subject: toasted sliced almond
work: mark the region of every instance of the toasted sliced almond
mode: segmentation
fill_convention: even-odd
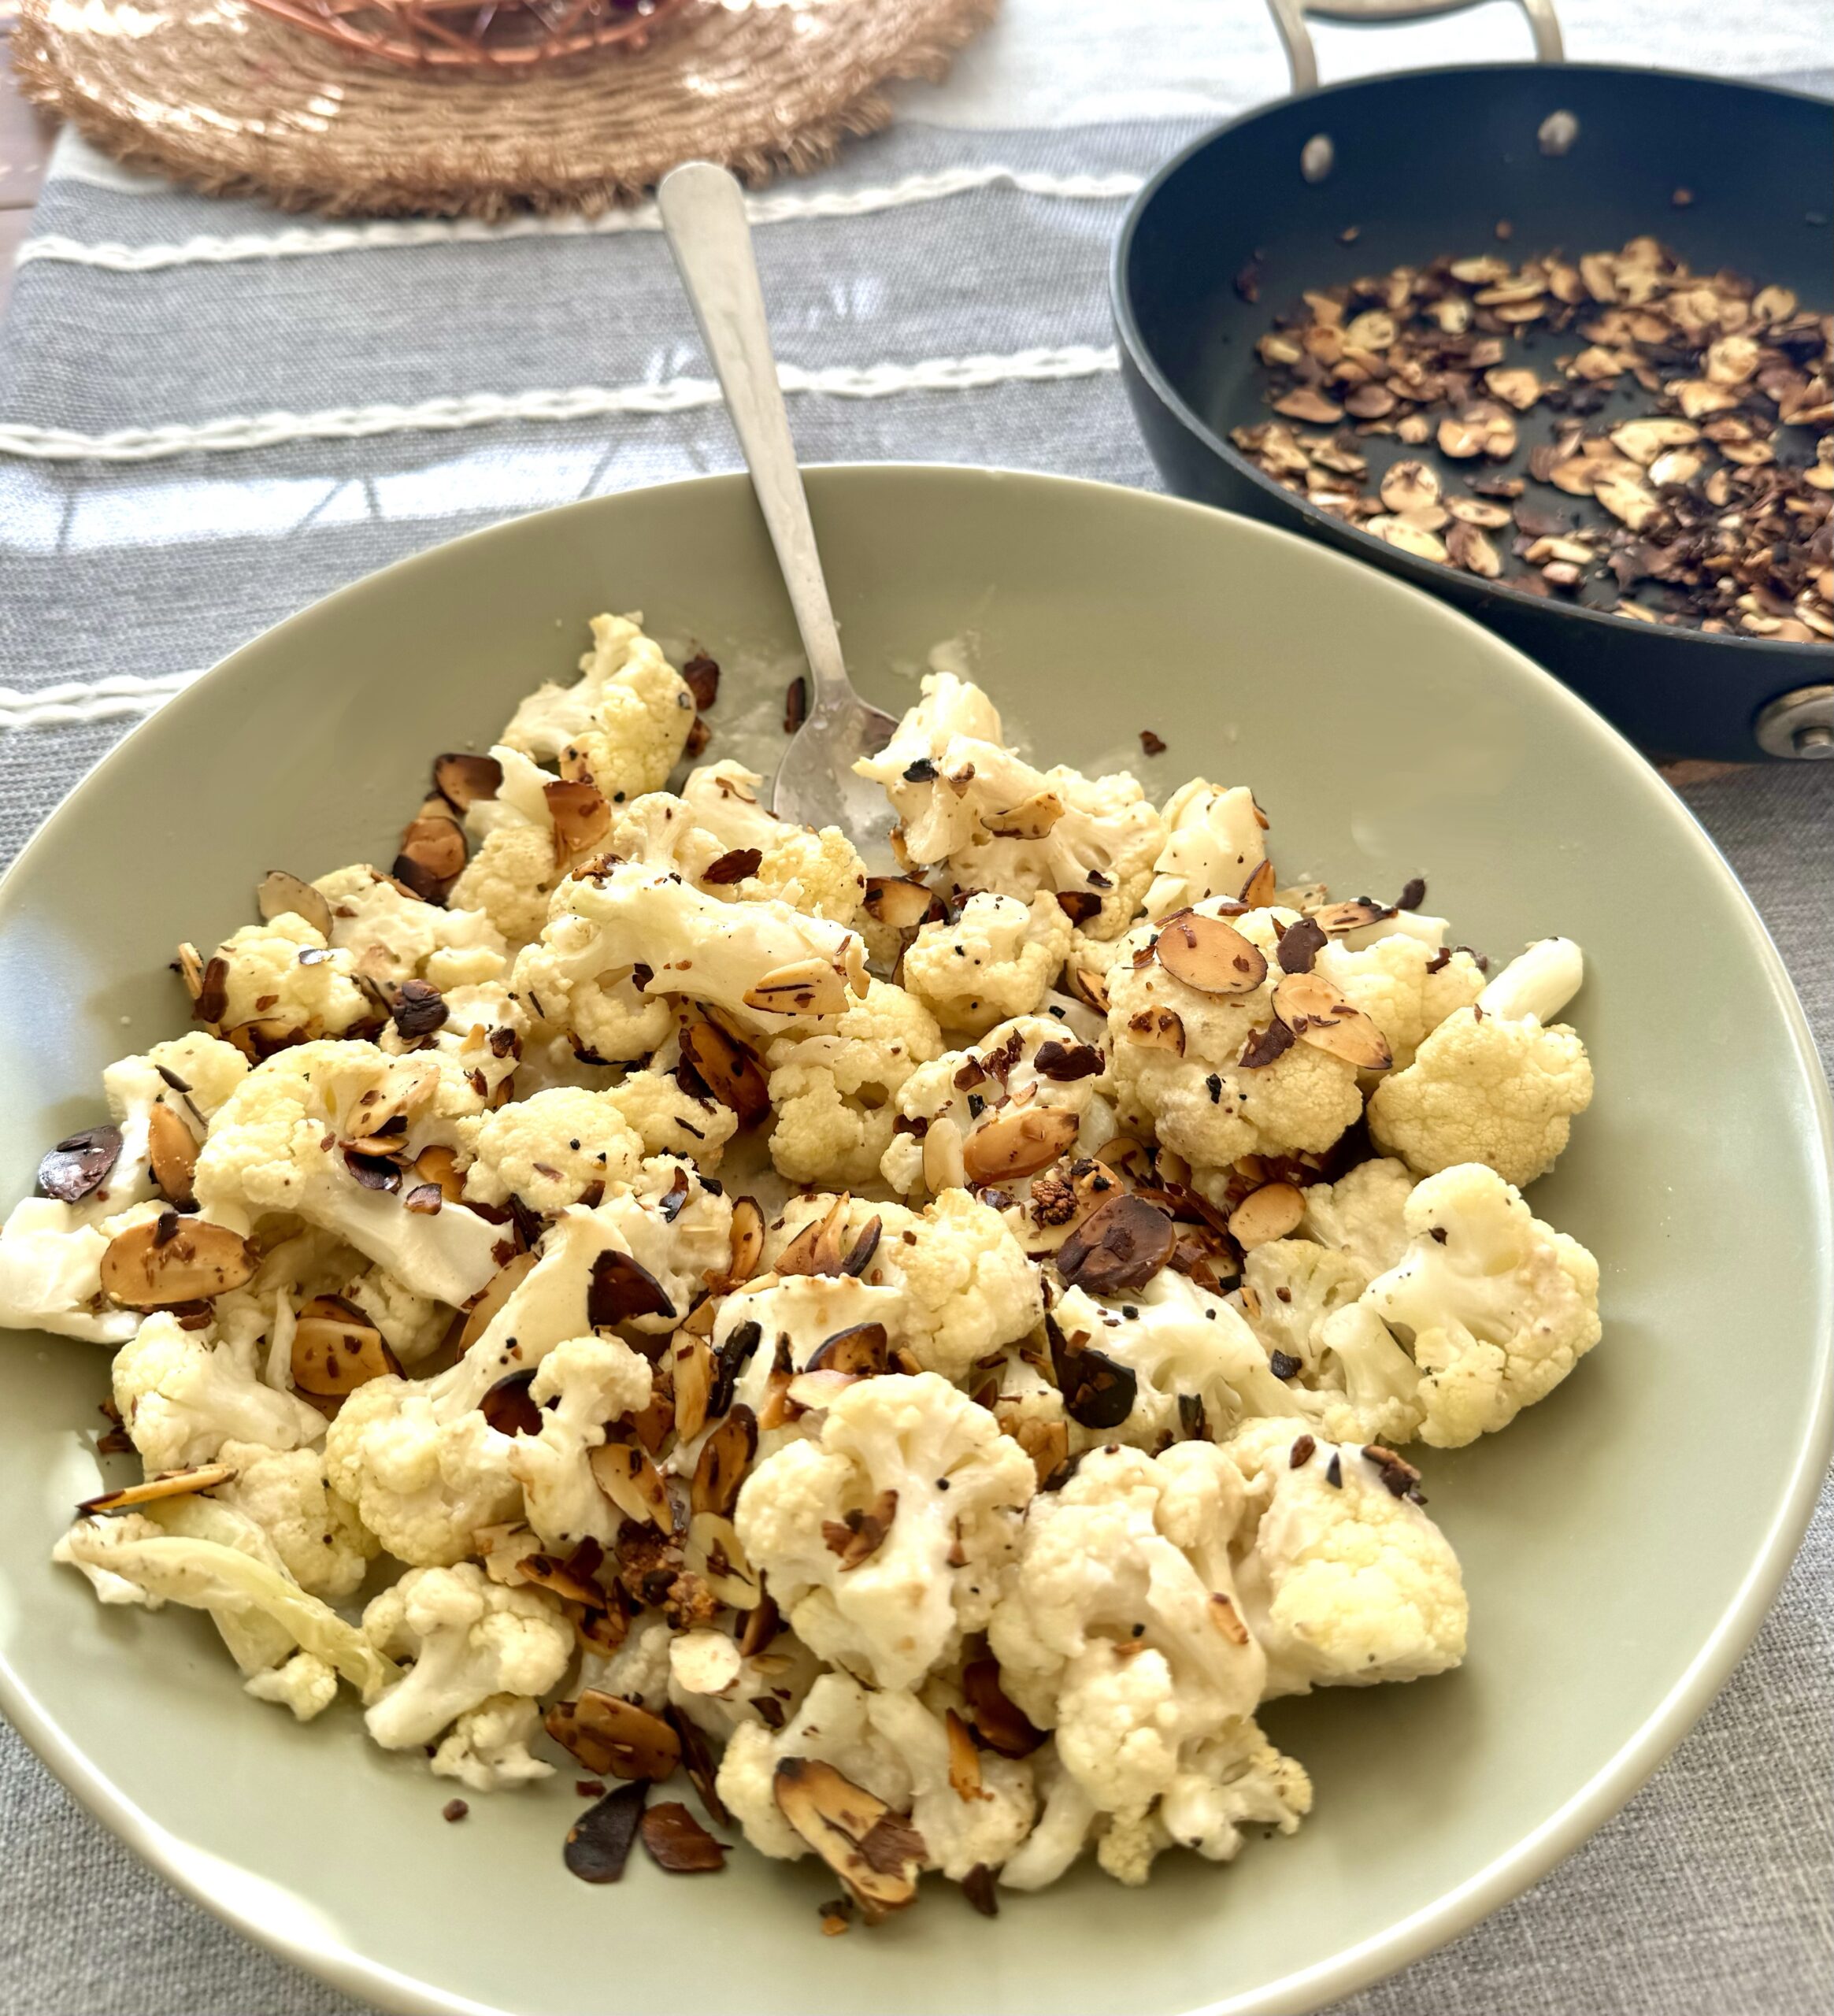
[[[988,833],[996,837],[1036,839],[1046,837],[1061,819],[1065,810],[1062,799],[1053,791],[1040,791],[1003,813],[983,814],[982,822]]]
[[[562,779],[546,784],[542,788],[553,828],[554,862],[558,867],[595,847],[609,832],[612,813],[609,802],[591,781]]]
[[[732,886],[757,875],[763,858],[761,849],[751,847],[730,850],[712,862],[702,873],[699,880],[705,884],[717,887]]]
[[[1080,1116],[1071,1109],[1032,1107],[999,1113],[969,1131],[962,1150],[963,1168],[969,1184],[977,1187],[1033,1176],[1073,1148],[1080,1128]]]
[[[1066,965],[1064,977],[1065,989],[1073,999],[1105,1016],[1109,1012],[1110,999],[1106,976],[1097,969],[1072,963]]]
[[[1251,873],[1242,888],[1239,899],[1247,909],[1264,907],[1272,902],[1276,890],[1277,880],[1272,861],[1264,859]]]
[[[742,1404],[733,1406],[702,1446],[691,1484],[690,1501],[692,1514],[712,1514],[722,1518],[729,1518],[740,1488],[756,1455],[760,1423],[750,1408]]]
[[[1360,899],[1325,904],[1306,912],[1328,937],[1342,937],[1370,925],[1385,921],[1396,914],[1392,906],[1379,904],[1368,899]]]
[[[497,1433],[511,1436],[539,1435],[543,1417],[532,1398],[531,1390],[534,1373],[532,1369],[516,1369],[498,1379],[487,1390],[478,1408],[487,1427]]]
[[[869,1507],[850,1509],[840,1521],[823,1521],[821,1529],[824,1545],[839,1558],[841,1573],[857,1567],[875,1555],[888,1536],[896,1517],[898,1499],[897,1490],[887,1488],[880,1492]]]
[[[172,1106],[161,1101],[153,1106],[148,1116],[149,1161],[154,1177],[162,1193],[174,1203],[188,1205],[194,1201],[193,1182],[199,1146],[189,1126]]]
[[[648,1451],[635,1441],[607,1443],[591,1450],[587,1461],[595,1480],[606,1496],[625,1518],[639,1524],[647,1523],[666,1535],[673,1530],[673,1515],[665,1484]]]
[[[1454,523],[1445,539],[1448,559],[1454,565],[1484,579],[1496,579],[1501,575],[1503,564],[1495,545],[1475,526],[1465,522]]]
[[[1302,387],[1273,402],[1273,410],[1288,417],[1321,425],[1333,425],[1343,417],[1343,409],[1313,387]]]
[[[912,1903],[917,1892],[917,1879],[928,1852],[921,1836],[906,1819],[824,1762],[786,1757],[776,1766],[773,1789],[780,1810],[794,1829],[836,1873],[859,1905],[869,1924]]]
[[[399,1374],[402,1368],[380,1332],[369,1322],[337,1315],[301,1315],[295,1326],[291,1351],[291,1368],[294,1384],[303,1392],[322,1397],[340,1397],[377,1377]]]
[[[244,1237],[220,1225],[166,1212],[154,1221],[137,1225],[115,1236],[103,1252],[100,1263],[100,1286],[112,1301],[127,1307],[149,1310],[209,1299],[246,1284],[260,1264],[257,1250]]]
[[[276,869],[269,871],[257,888],[257,907],[262,919],[270,921],[286,914],[297,914],[328,941],[332,934],[333,921],[329,903],[323,894],[308,883],[286,871]]]
[[[982,1742],[1000,1755],[1017,1758],[1032,1754],[1047,1740],[1043,1732],[1036,1729],[1003,1692],[997,1660],[984,1658],[970,1662],[963,1670],[961,1683],[969,1719]]]
[[[1687,445],[1699,440],[1701,431],[1689,421],[1654,417],[1630,421],[1613,429],[1610,439],[1613,445],[1629,461],[1644,467],[1652,464],[1664,450]]]
[[[161,1473],[135,1484],[79,1502],[77,1510],[85,1515],[128,1510],[143,1504],[206,1492],[232,1480],[238,1473],[233,1466],[217,1462]]]
[[[479,1340],[517,1288],[537,1264],[539,1256],[532,1251],[516,1254],[502,1266],[471,1306],[460,1333],[456,1348],[461,1357]]]
[[[1221,918],[1187,910],[1163,921],[1153,949],[1161,965],[1176,979],[1200,993],[1225,996],[1252,992],[1266,978],[1266,959],[1258,947]]]
[[[523,1581],[538,1586],[562,1599],[598,1611],[605,1608],[610,1592],[584,1575],[573,1562],[539,1551],[523,1557],[517,1562],[517,1571]]]
[[[728,1284],[735,1286],[750,1280],[757,1271],[765,1243],[765,1225],[762,1211],[756,1200],[747,1195],[735,1200],[731,1228]]]
[[[1495,397],[1519,411],[1527,411],[1538,402],[1543,389],[1539,378],[1531,369],[1498,367],[1485,372],[1485,386]]]
[[[770,1106],[767,1077],[755,1054],[735,1036],[710,1020],[695,1019],[684,1022],[679,1033],[681,1054],[717,1102],[738,1115],[741,1126],[752,1126],[769,1114]]]
[[[667,1721],[629,1700],[597,1689],[584,1689],[575,1700],[556,1702],[543,1718],[546,1732],[594,1774],[658,1782],[672,1777],[680,1759],[680,1740]]]
[[[947,914],[941,899],[918,878],[876,876],[868,878],[862,906],[869,915],[887,928],[901,932],[914,931],[927,922],[942,921]]]
[[[592,1263],[587,1295],[587,1318],[593,1329],[614,1328],[624,1324],[652,1318],[674,1319],[678,1313],[672,1300],[655,1277],[631,1254],[611,1247],[597,1255]]]
[[[1056,1257],[1058,1271],[1067,1283],[1095,1296],[1116,1296],[1150,1282],[1171,1259],[1176,1244],[1176,1233],[1170,1217],[1141,1197],[1124,1192],[1107,1198],[1079,1222],[1059,1249]]]
[[[784,1016],[832,1017],[844,1014],[850,1002],[846,975],[835,966],[817,957],[786,964],[764,975],[743,997],[746,1005],[761,1012]]]
[[[647,1851],[660,1868],[672,1873],[714,1873],[723,1870],[727,1849],[692,1816],[687,1807],[679,1802],[665,1802],[647,1808],[640,1822],[640,1835]]]
[[[1298,1228],[1305,1214],[1303,1193],[1295,1185],[1283,1181],[1262,1184],[1236,1206],[1227,1221],[1229,1232],[1244,1251],[1287,1236]]]
[[[711,1350],[702,1338],[678,1332],[671,1347],[670,1361],[673,1385],[675,1430],[681,1440],[691,1440],[706,1424],[714,1374],[714,1362]]]
[[[420,1184],[430,1184],[437,1188],[443,1203],[457,1205],[464,1200],[464,1178],[458,1170],[456,1152],[445,1146],[430,1146],[421,1151],[412,1167]]]
[[[428,902],[442,903],[465,864],[466,848],[463,830],[452,817],[424,814],[411,821],[403,832],[391,873],[413,895]]]
[[[782,1276],[835,1276],[839,1274],[850,1242],[847,1242],[847,1221],[851,1205],[850,1195],[843,1192],[822,1217],[811,1219],[785,1247],[775,1263],[775,1272]]]
[[[499,761],[491,755],[460,752],[442,754],[435,759],[432,776],[435,790],[461,813],[475,802],[495,799],[502,785],[502,768]]]
[[[1375,1023],[1316,971],[1286,975],[1274,991],[1273,1003],[1275,1013],[1299,1039],[1339,1057],[1362,1070],[1378,1071],[1389,1069],[1393,1062],[1389,1046]]]
[[[1403,514],[1439,504],[1442,488],[1438,475],[1426,464],[1417,460],[1401,460],[1392,465],[1382,479],[1378,495],[1390,512]]]
[[[805,1369],[811,1372],[826,1371],[861,1377],[876,1376],[887,1371],[891,1343],[884,1325],[876,1322],[854,1325],[825,1339],[810,1356]]]
[[[965,1802],[991,1798],[992,1795],[982,1787],[979,1752],[968,1725],[953,1709],[945,1710],[945,1725],[947,1739],[949,1783],[959,1798]]]
[[[1503,505],[1484,499],[1454,497],[1447,500],[1447,508],[1454,520],[1487,529],[1499,529],[1511,524],[1510,512]]]
[[[41,1159],[37,1173],[38,1185],[46,1196],[67,1204],[78,1204],[101,1188],[116,1166],[123,1143],[120,1128],[105,1123],[63,1138]]]
[[[1185,1035],[1182,1019],[1172,1009],[1152,1004],[1128,1017],[1126,1026],[1127,1041],[1140,1047],[1165,1049],[1177,1055],[1184,1054]]]
[[[1380,514],[1366,519],[1364,528],[1387,543],[1421,558],[1442,562],[1446,558],[1446,547],[1433,532],[1392,514]]]
[[[684,1543],[684,1565],[690,1572],[698,1576],[720,1602],[739,1612],[747,1614],[756,1609],[763,1599],[762,1578],[749,1564],[735,1529],[728,1518],[711,1511],[700,1511],[691,1516]]]
[[[841,1394],[858,1383],[861,1374],[821,1368],[798,1373],[790,1380],[785,1394],[791,1406],[806,1411],[815,1411],[831,1406]]]

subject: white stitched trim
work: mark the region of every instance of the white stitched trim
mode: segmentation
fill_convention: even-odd
[[[354,439],[406,432],[456,430],[504,421],[580,420],[619,413],[662,414],[719,404],[720,390],[713,380],[682,377],[649,384],[445,397],[408,406],[387,404],[332,409],[302,415],[285,411],[94,435],[0,422],[0,454],[42,461],[144,461],[194,451],[226,452],[305,440]],[[1010,382],[1039,382],[1080,378],[1117,369],[1113,346],[1074,345],[895,365],[779,369],[784,391],[849,398],[876,398],[913,391],[973,390]]]
[[[144,677],[121,674],[87,681],[68,681],[28,691],[0,686],[0,732],[79,724],[151,712],[201,675],[200,670]]]
[[[576,214],[519,217],[495,224],[475,220],[379,220],[349,226],[298,227],[276,232],[195,236],[180,243],[131,246],[117,242],[89,243],[55,234],[28,237],[18,248],[17,264],[49,260],[124,272],[146,272],[186,265],[298,258],[374,249],[400,249],[448,243],[487,243],[535,237],[591,237],[659,231],[660,220],[653,202],[587,217]],[[995,187],[1073,202],[1113,202],[1130,198],[1143,184],[1139,174],[1056,175],[989,165],[914,176],[889,185],[850,191],[793,192],[748,198],[747,209],[753,224],[861,216]]]

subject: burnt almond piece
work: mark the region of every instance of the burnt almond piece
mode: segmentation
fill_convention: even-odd
[[[1284,973],[1290,974],[1310,972],[1317,953],[1328,942],[1326,932],[1314,916],[1302,916],[1282,933],[1276,950],[1276,961]]]
[[[691,1485],[691,1509],[694,1514],[712,1513],[721,1518],[729,1517],[740,1486],[756,1454],[759,1423],[750,1407],[740,1404],[733,1406],[702,1447]]]
[[[1010,1758],[1023,1758],[1035,1751],[1047,1740],[1044,1733],[1036,1728],[1005,1693],[1000,1682],[998,1662],[990,1656],[970,1662],[963,1670],[962,1686],[969,1719],[981,1742],[999,1755]]]
[[[117,1162],[122,1144],[121,1130],[111,1124],[102,1124],[61,1139],[41,1160],[37,1173],[38,1186],[45,1195],[66,1204],[78,1204],[102,1187]]]
[[[469,1309],[455,1347],[461,1357],[478,1340],[514,1291],[537,1264],[538,1255],[531,1251],[515,1254],[500,1268]]]
[[[678,1312],[660,1284],[632,1255],[614,1248],[599,1253],[592,1263],[587,1298],[587,1321],[593,1329],[609,1328],[646,1317],[676,1318]]]
[[[732,1815],[720,1797],[717,1788],[717,1765],[705,1733],[682,1710],[671,1703],[664,1710],[665,1718],[675,1732],[680,1746],[682,1764],[710,1818],[717,1825],[730,1827],[735,1825]]]
[[[887,928],[901,932],[914,931],[927,922],[942,921],[947,914],[941,899],[921,881],[914,878],[869,876],[862,906],[869,915]]]
[[[850,1194],[842,1193],[823,1217],[810,1220],[788,1243],[775,1262],[775,1270],[780,1276],[839,1274],[847,1250],[843,1245],[847,1215],[852,1204]]]
[[[863,1278],[878,1250],[883,1234],[883,1221],[876,1216],[867,1221],[839,1263],[839,1274],[854,1278]]]
[[[987,1799],[992,1796],[982,1787],[979,1752],[967,1725],[953,1709],[945,1713],[948,1756],[948,1779],[952,1789],[963,1802]]]
[[[1226,996],[1251,992],[1262,983],[1266,973],[1266,960],[1258,948],[1230,925],[1217,918],[1187,910],[1164,921],[1154,945],[1158,963],[1180,982],[1202,993]]]
[[[1244,1251],[1286,1237],[1296,1230],[1304,1215],[1305,1206],[1302,1191],[1288,1182],[1265,1183],[1250,1192],[1230,1214],[1227,1225],[1230,1233]]]
[[[640,1833],[646,1850],[661,1868],[672,1873],[713,1873],[723,1870],[727,1850],[696,1821],[684,1803],[669,1802],[647,1809],[641,1819]]]
[[[702,873],[701,881],[717,887],[738,884],[755,875],[761,865],[762,852],[758,848],[732,849],[713,861]]]
[[[626,1518],[639,1524],[647,1522],[666,1535],[672,1531],[673,1515],[666,1486],[649,1452],[639,1442],[607,1443],[591,1450],[587,1460],[593,1477],[605,1495]]]
[[[554,1703],[543,1718],[546,1732],[595,1776],[613,1776],[626,1780],[661,1782],[672,1775],[680,1759],[680,1746],[675,1732],[663,1718],[624,1699],[595,1689],[585,1689],[576,1699]]]
[[[1080,1425],[1100,1432],[1120,1426],[1132,1412],[1137,1392],[1137,1377],[1132,1369],[1093,1347],[1069,1344],[1052,1317],[1045,1319],[1054,1370],[1067,1414]]]
[[[1073,1147],[1080,1127],[1080,1117],[1071,1109],[1033,1107],[999,1114],[969,1132],[962,1148],[963,1168],[969,1183],[977,1187],[1037,1174]]]
[[[409,823],[402,835],[398,852],[391,872],[414,895],[429,902],[442,903],[465,864],[466,850],[463,831],[453,818],[423,814]]]
[[[617,1882],[623,1874],[638,1833],[649,1788],[647,1782],[639,1781],[620,1787],[593,1804],[572,1826],[566,1835],[563,1855],[568,1870],[583,1881],[601,1884]]]
[[[975,1865],[961,1880],[959,1886],[965,1899],[978,1914],[987,1918],[998,1917],[999,1910],[995,1870],[990,1865],[981,1863]]]
[[[435,789],[461,813],[475,802],[495,799],[502,784],[502,767],[498,760],[491,756],[457,751],[440,755],[435,759],[432,774]]]
[[[849,993],[844,974],[833,965],[817,957],[787,963],[766,973],[742,996],[746,1005],[762,1012],[787,1017],[832,1017],[843,1014],[849,1005]]]
[[[1080,927],[1099,915],[1101,907],[1101,899],[1092,891],[1084,890],[1057,891],[1056,901],[1073,924]]]
[[[754,1053],[726,1031],[707,1020],[692,1020],[684,1024],[679,1034],[681,1054],[717,1102],[737,1114],[742,1126],[751,1126],[766,1117],[770,1109],[767,1077]]]
[[[921,1836],[906,1819],[824,1762],[790,1757],[778,1762],[773,1786],[779,1809],[797,1833],[835,1871],[870,1924],[912,1903],[916,1895],[917,1875],[927,1851]]]
[[[761,1340],[761,1327],[758,1322],[750,1321],[739,1323],[715,1353],[713,1387],[708,1402],[708,1413],[710,1418],[721,1417],[733,1407],[733,1393],[738,1377]]]
[[[565,1561],[554,1555],[537,1552],[522,1558],[517,1564],[517,1569],[525,1581],[545,1589],[565,1601],[573,1603],[597,1612],[604,1609],[609,1592],[582,1575],[572,1561]]]
[[[1239,900],[1249,908],[1262,908],[1270,903],[1275,894],[1277,884],[1275,870],[1270,861],[1264,859],[1250,874],[1240,891]]]
[[[1360,1070],[1384,1071],[1392,1066],[1392,1056],[1388,1043],[1371,1018],[1350,1003],[1332,984],[1314,971],[1286,974],[1274,989],[1273,1004],[1276,1014],[1299,1039],[1347,1061]]]
[[[706,1423],[714,1377],[714,1358],[704,1339],[679,1332],[671,1347],[669,1362],[673,1384],[675,1432],[681,1440],[691,1440]]]
[[[839,1521],[824,1521],[821,1529],[828,1549],[839,1557],[842,1573],[858,1566],[876,1554],[888,1534],[896,1515],[899,1494],[894,1489],[882,1490],[869,1507],[850,1510]]]
[[[1291,1030],[1276,1017],[1264,1028],[1254,1032],[1247,1040],[1238,1060],[1239,1069],[1257,1069],[1269,1067],[1294,1045],[1295,1039]]]
[[[609,803],[592,782],[564,778],[543,785],[543,795],[553,827],[556,866],[563,866],[570,860],[596,847],[609,832],[612,815]]]
[[[367,1321],[336,1315],[302,1314],[296,1324],[290,1353],[293,1384],[303,1392],[320,1397],[343,1397],[375,1378],[401,1373],[402,1367],[379,1330]]]
[[[1089,1044],[1065,1043],[1052,1038],[1040,1044],[1032,1062],[1037,1075],[1054,1083],[1073,1083],[1087,1077],[1099,1076],[1105,1065],[1101,1051]]]
[[[92,1514],[127,1510],[140,1505],[206,1492],[232,1480],[238,1473],[232,1466],[213,1463],[159,1473],[143,1481],[80,1502],[76,1509],[80,1514]]]
[[[328,941],[332,933],[333,919],[328,899],[309,884],[286,871],[276,869],[269,871],[257,888],[257,906],[260,916],[268,921],[289,913],[300,917]]]
[[[1103,1201],[1075,1227],[1058,1251],[1057,1267],[1065,1282],[1095,1296],[1114,1295],[1146,1285],[1171,1260],[1178,1240],[1175,1227],[1167,1214],[1139,1197],[1123,1191]]]
[[[489,1429],[507,1436],[539,1434],[543,1416],[529,1393],[534,1375],[533,1369],[512,1372],[495,1382],[486,1392],[478,1409]]]
[[[728,1518],[712,1512],[698,1512],[691,1518],[684,1543],[684,1564],[688,1573],[698,1576],[721,1603],[743,1614],[755,1609],[763,1599],[761,1579],[750,1565],[735,1529]]]
[[[853,1325],[825,1339],[809,1357],[806,1371],[829,1371],[858,1376],[873,1376],[885,1373],[888,1368],[890,1350],[888,1335],[883,1325],[874,1322]]]
[[[705,712],[716,705],[721,682],[721,667],[717,662],[703,653],[695,654],[680,667],[680,677],[691,690],[698,712]]]
[[[244,1284],[254,1273],[260,1258],[252,1243],[226,1227],[166,1212],[156,1221],[136,1225],[114,1237],[103,1253],[100,1265],[100,1287],[110,1300],[127,1307],[151,1310],[209,1299]]]

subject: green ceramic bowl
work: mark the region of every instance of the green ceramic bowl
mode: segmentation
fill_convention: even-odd
[[[1295,1839],[1253,1844],[1232,1869],[1169,1856],[1148,1890],[1128,1892],[1088,1870],[986,1922],[944,1889],[874,1934],[818,1937],[824,1872],[744,1858],[717,1883],[665,1877],[638,1857],[621,1888],[588,1888],[562,1870],[560,1838],[579,1805],[569,1771],[537,1792],[479,1799],[462,1827],[439,1820],[450,1787],[367,1745],[351,1708],[307,1729],[246,1699],[202,1619],[105,1610],[45,1556],[96,1469],[79,1441],[106,1388],[102,1354],[72,1341],[0,1338],[0,1701],[76,1796],[183,1889],[276,1951],[389,2008],[569,2015],[596,2008],[982,2016],[1309,2010],[1417,1956],[1523,1888],[1615,1810],[1699,1714],[1753,1633],[1803,1531],[1830,1444],[1830,1133],[1828,1100],[1798,1003],[1758,919],[1701,830],[1625,742],[1548,676],[1447,606],[1312,543],[1188,505],[1087,484],[975,470],[873,467],[817,471],[810,489],[853,669],[869,697],[897,709],[931,647],[965,636],[981,680],[1053,759],[1110,758],[1151,728],[1170,748],[1142,772],[1158,795],[1195,773],[1254,784],[1283,873],[1386,893],[1420,873],[1463,939],[1502,954],[1556,929],[1586,946],[1591,975],[1574,1014],[1595,1056],[1600,1094],[1536,1206],[1602,1259],[1605,1340],[1565,1387],[1499,1438],[1426,1464],[1432,1506],[1462,1554],[1473,1602],[1470,1659],[1447,1679],[1281,1703],[1268,1721],[1313,1775],[1315,1814]],[[522,691],[571,667],[593,612],[631,609],[728,662],[792,649],[791,622],[745,484],[727,476],[590,502],[459,540],[333,596],[244,649],[137,730],[51,818],[0,893],[3,1195],[23,1194],[43,1144],[94,1114],[98,1067],[183,1022],[170,950],[244,921],[258,873],[385,857],[436,749],[487,741]]]

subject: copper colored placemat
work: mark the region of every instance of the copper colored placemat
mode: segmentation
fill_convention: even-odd
[[[890,119],[887,83],[941,76],[957,50],[991,19],[998,0],[693,0],[639,52],[611,51],[524,76],[417,76],[354,58],[231,0],[91,0],[80,9],[50,0],[23,0],[13,58],[25,91],[120,160],[217,194],[264,196],[284,207],[339,214],[414,213],[498,216],[515,207],[597,209],[643,191],[680,160],[713,158],[753,180],[819,165],[844,138],[876,130]]]

